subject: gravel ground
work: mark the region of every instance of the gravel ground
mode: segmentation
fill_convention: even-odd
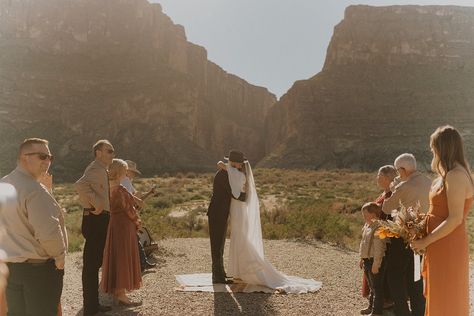
[[[358,256],[356,252],[348,251],[319,242],[304,243],[300,242],[266,240],[264,244],[266,257],[279,270],[287,274],[323,281],[323,288],[316,293],[302,294],[288,294],[238,293],[233,295],[225,293],[180,292],[173,290],[177,285],[174,275],[181,274],[210,272],[211,261],[210,256],[209,239],[168,239],[160,242],[160,251],[157,255],[158,267],[143,276],[143,287],[129,296],[134,300],[143,300],[143,306],[131,309],[115,306],[109,315],[280,315],[358,315],[359,308],[366,307],[366,300],[360,297],[361,272],[358,266]],[[82,295],[81,276],[82,256],[81,252],[68,255],[62,302],[65,315],[82,315]],[[111,297],[101,296],[101,301],[111,306]]]

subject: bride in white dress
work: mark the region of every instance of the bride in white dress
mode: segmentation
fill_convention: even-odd
[[[230,212],[230,221],[231,229],[228,270],[229,275],[246,283],[250,284],[267,286],[267,287],[288,293],[300,293],[313,292],[318,290],[323,286],[321,282],[310,279],[305,279],[292,276],[288,276],[276,270],[264,257],[260,218],[259,202],[255,186],[252,170],[250,164],[246,161],[244,165],[244,172],[240,171],[229,164],[225,164],[225,169],[228,171],[229,181],[232,191],[232,196],[239,196],[241,192],[246,191],[247,195],[245,202],[234,199],[231,200]],[[224,167],[220,162],[220,167]]]

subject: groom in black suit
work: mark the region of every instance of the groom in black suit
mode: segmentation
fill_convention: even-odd
[[[221,168],[216,174],[213,183],[213,192],[207,214],[208,218],[212,260],[212,283],[233,283],[233,281],[226,278],[223,261],[223,256],[228,218],[230,209],[231,199],[234,198],[245,202],[246,193],[242,192],[239,197],[233,197],[230,185],[227,171]],[[231,150],[227,158],[233,167],[241,169],[245,159],[243,153],[239,151]]]

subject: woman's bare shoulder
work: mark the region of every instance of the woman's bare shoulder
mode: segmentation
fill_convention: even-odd
[[[448,186],[448,187],[451,186],[462,187],[466,189],[467,198],[473,195],[474,191],[473,183],[467,170],[460,166],[458,166],[450,170],[446,175],[446,182]]]

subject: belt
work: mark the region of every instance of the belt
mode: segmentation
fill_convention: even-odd
[[[92,213],[92,211],[95,211],[95,208],[84,208],[83,212],[83,216],[87,216],[92,215],[98,216],[104,214],[109,214],[111,213],[107,210],[103,210],[100,214],[95,215],[97,214]]]
[[[53,258],[49,258],[47,259],[28,259],[22,262],[7,262],[8,265],[23,264],[45,264],[50,262],[54,262],[54,260]]]
[[[45,263],[50,261],[54,261],[55,260],[50,258],[48,259],[27,259],[27,260],[23,262],[26,263],[34,263],[36,264],[41,263]]]

